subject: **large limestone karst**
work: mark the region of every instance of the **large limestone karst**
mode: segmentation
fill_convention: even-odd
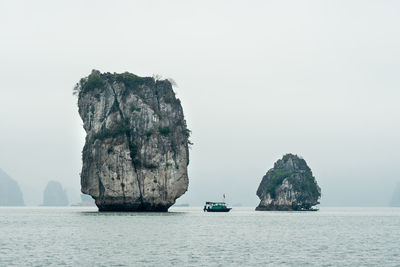
[[[176,98],[170,80],[158,80],[151,77],[140,77],[130,73],[104,73],[94,70],[88,77],[81,79],[75,88],[75,92],[78,96],[79,113],[83,121],[83,126],[87,135],[82,154],[83,164],[81,175],[81,191],[93,197],[100,211],[167,211],[170,206],[174,204],[176,199],[186,192],[188,187],[188,179],[187,166],[189,162],[189,135],[180,100]]]
[[[321,195],[321,191],[312,173],[305,160],[293,154],[287,154],[280,159],[275,163],[273,168],[269,170],[263,178],[257,191],[257,195],[261,200],[259,205],[255,210],[311,210],[313,206],[319,204],[319,199]]]
[[[43,206],[66,206],[69,204],[67,195],[60,182],[54,181],[49,181],[44,191],[43,196]]]
[[[17,182],[8,175],[1,168],[0,171],[0,206],[24,206],[24,202],[22,193],[19,186]]]

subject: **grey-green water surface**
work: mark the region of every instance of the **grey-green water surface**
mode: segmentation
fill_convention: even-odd
[[[235,208],[229,213],[204,213],[200,208],[171,208],[169,213],[99,213],[96,208],[72,207],[65,208],[25,207],[23,208],[0,208],[0,266],[137,266],[263,266],[267,265],[302,266],[306,265],[327,266],[400,266],[400,208],[322,208],[317,212],[258,212],[251,208]]]

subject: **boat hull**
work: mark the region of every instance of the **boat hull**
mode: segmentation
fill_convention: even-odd
[[[211,212],[228,212],[232,209],[230,208],[224,208],[222,209],[207,209],[204,211]]]

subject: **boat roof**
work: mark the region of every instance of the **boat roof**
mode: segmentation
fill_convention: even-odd
[[[224,205],[227,203],[223,202],[206,202],[206,204],[211,204]]]

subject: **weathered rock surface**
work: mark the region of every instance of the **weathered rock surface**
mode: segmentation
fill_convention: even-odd
[[[93,197],[100,211],[167,211],[170,206],[174,204],[176,199],[185,193],[188,187],[188,179],[187,166],[189,162],[189,153],[188,148],[190,132],[187,128],[180,102],[176,97],[171,84],[168,80],[156,80],[150,77],[139,77],[131,73],[113,74],[94,71],[86,78],[82,79],[75,88],[78,98],[79,113],[83,121],[83,126],[87,134],[86,141],[82,154],[83,164],[81,175],[81,191]]]
[[[0,169],[0,206],[24,206],[23,196],[19,186],[17,182],[9,176],[4,171]]]
[[[67,195],[65,191],[60,183],[56,181],[49,181],[44,191],[43,196],[43,206],[68,206],[68,203],[69,204]]]
[[[320,202],[318,202],[321,195],[321,191],[310,169],[304,159],[300,158],[296,155],[288,154],[274,164],[274,168],[270,169],[262,179],[256,194],[261,200],[259,205],[255,210],[309,210]]]

